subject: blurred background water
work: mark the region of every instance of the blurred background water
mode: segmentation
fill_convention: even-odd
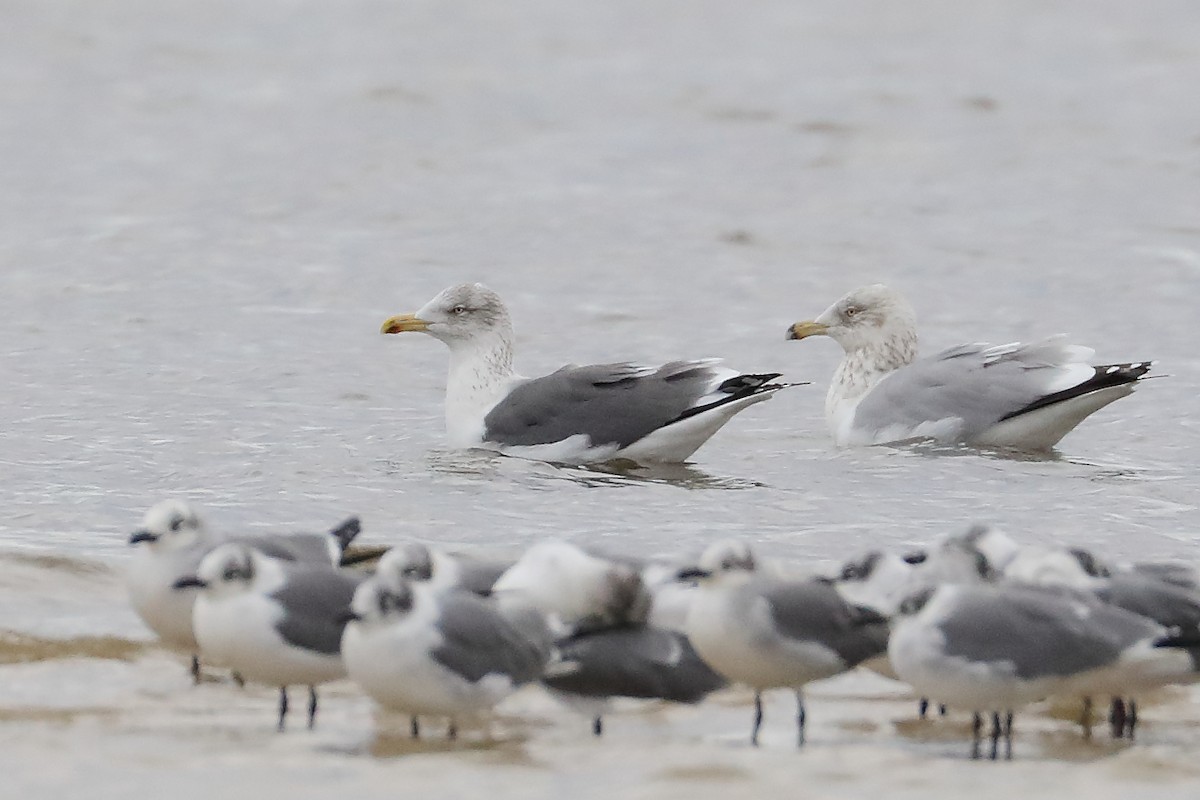
[[[694,550],[717,537],[745,536],[776,558],[833,561],[871,546],[907,546],[982,520],[998,523],[1020,540],[1094,545],[1115,557],[1195,557],[1200,425],[1195,413],[1200,359],[1194,346],[1200,290],[1200,13],[1192,2],[681,2],[369,2],[51,2],[0,5],[0,368],[4,401],[0,406],[0,593],[10,636],[148,638],[124,604],[115,576],[143,510],[166,495],[196,501],[218,528],[321,529],[352,512],[364,518],[364,542],[389,544],[410,537],[512,552],[545,535],[641,553]],[[445,449],[442,424],[445,348],[423,337],[380,337],[378,323],[463,280],[484,280],[508,300],[518,333],[518,369],[536,375],[570,362],[721,356],[737,367],[814,381],[741,414],[682,467],[624,476]],[[1096,348],[1098,362],[1156,358],[1167,375],[1087,420],[1049,460],[910,449],[834,450],[822,416],[824,390],[840,353],[832,341],[784,342],[785,325],[816,314],[851,287],[878,279],[905,291],[919,311],[924,353],[968,340],[1009,341],[1063,333]],[[125,661],[52,659],[7,668],[11,708],[42,709],[74,664],[87,685],[128,689],[152,674],[163,695],[157,725],[170,728],[180,683],[165,653]],[[103,740],[142,741],[149,723],[114,710],[99,721],[9,715],[7,752],[26,752],[29,788],[62,746],[52,735],[38,748],[47,724],[86,750]],[[578,735],[596,771],[572,791],[595,797],[627,768]],[[1177,789],[1200,737],[1188,732],[1167,758]],[[864,718],[884,726],[871,759],[895,759],[893,726],[868,704]],[[838,784],[832,795],[877,794],[879,777]],[[648,796],[743,780],[722,775],[680,788],[668,781]],[[192,719],[208,758],[229,741],[205,739]],[[557,776],[566,763],[547,755],[545,774]],[[184,759],[172,769],[204,771],[203,762]],[[708,762],[730,749],[719,737]],[[111,688],[116,709],[130,698]]]

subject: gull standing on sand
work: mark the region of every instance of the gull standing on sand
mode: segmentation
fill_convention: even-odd
[[[814,320],[796,323],[787,330],[788,340],[820,335],[832,337],[846,352],[833,377],[825,405],[826,418],[837,446],[870,445],[921,439],[1035,451],[1048,450],[1091,413],[1128,394],[1151,368],[1152,361],[1096,366],[1087,363],[1095,351],[1071,344],[1059,335],[1028,344],[964,344],[918,360],[915,311],[898,292],[877,283],[854,290],[829,307]]]
[[[984,714],[991,713],[991,759],[997,759],[1000,739],[1004,738],[1007,757],[1011,758],[1013,712],[1025,705],[1055,695],[1082,697],[1105,693],[1120,696],[1134,689],[1185,679],[1196,670],[1185,643],[1176,641],[1167,629],[1147,618],[1081,595],[1030,587],[949,584],[922,590],[905,601],[893,627],[887,653],[898,676],[917,690],[956,707],[974,711],[972,758],[979,758]]]
[[[839,674],[887,650],[888,622],[875,612],[848,604],[830,582],[818,580],[789,580],[761,575],[749,547],[738,541],[717,542],[706,549],[697,568],[681,570],[680,579],[699,581],[701,589],[691,604],[686,631],[694,648],[709,665],[732,682],[744,684],[755,690],[755,713],[751,742],[756,747],[763,716],[761,693],[772,688],[793,688],[798,702],[798,744],[805,743],[806,712],[802,689],[810,682]]]
[[[657,367],[626,363],[567,366],[541,378],[525,379],[513,370],[513,329],[506,306],[495,292],[477,283],[456,285],[442,291],[416,313],[391,317],[381,326],[381,333],[423,332],[443,341],[451,350],[445,402],[446,429],[452,446],[489,448],[524,457],[564,463],[601,462],[619,458],[648,462],[683,462],[736,413],[767,398],[788,384],[774,383],[779,374],[744,374],[718,366],[718,359],[671,362]]]
[[[195,634],[204,658],[232,669],[249,681],[280,687],[278,731],[283,731],[288,707],[287,686],[297,684],[309,686],[308,727],[313,727],[317,710],[316,685],[346,676],[339,648],[353,593],[366,575],[325,565],[293,563],[269,557],[245,544],[234,542],[221,545],[203,558],[195,576],[185,576],[175,583],[176,590],[201,589],[193,610]]]
[[[192,654],[191,672],[194,680],[199,681],[198,647],[193,629],[193,605],[196,593],[176,591],[173,586],[182,577],[194,575],[202,559],[217,546],[228,541],[241,541],[277,558],[300,562],[337,565],[350,542],[360,531],[359,519],[352,517],[327,533],[264,534],[233,537],[212,532],[194,507],[180,500],[170,499],[157,503],[146,512],[141,529],[132,534],[129,541],[134,547],[134,554],[125,571],[125,582],[134,610],[167,646]]]
[[[552,652],[547,641],[535,641],[484,598],[462,591],[437,592],[427,585],[382,572],[362,584],[354,595],[341,645],[349,677],[382,706],[414,716],[449,716],[449,737],[456,737],[458,719],[463,715],[488,710],[519,687],[540,678]]]

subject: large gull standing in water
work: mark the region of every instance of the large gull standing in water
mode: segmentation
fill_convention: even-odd
[[[1153,362],[1093,366],[1087,363],[1095,351],[1067,343],[1061,335],[1026,344],[964,344],[918,360],[915,311],[901,295],[882,284],[857,288],[833,304],[814,320],[796,323],[787,330],[789,340],[825,334],[841,344],[846,354],[835,372],[826,400],[826,418],[838,446],[877,444],[919,439],[1036,451],[1050,449],[1088,415],[1131,392]]]
[[[564,367],[544,377],[525,379],[513,371],[513,332],[508,312],[497,293],[478,283],[449,286],[414,314],[397,315],[383,322],[381,333],[424,332],[444,342],[450,349],[445,412],[447,430],[452,446],[491,448],[526,457],[559,462],[598,462],[619,458],[648,462],[682,462],[740,410],[764,400],[788,384],[774,383],[779,374],[743,374],[720,366],[717,359],[672,362],[656,367],[625,363]]]

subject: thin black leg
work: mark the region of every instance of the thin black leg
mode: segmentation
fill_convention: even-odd
[[[1125,705],[1123,699],[1119,697],[1114,697],[1111,702],[1109,718],[1110,726],[1113,738],[1123,738],[1126,723],[1126,714]]]
[[[197,654],[191,655],[190,674],[193,680],[193,685],[198,685],[201,679],[200,666],[200,661]]]
[[[452,741],[456,740],[458,731],[457,730],[456,721],[452,718],[450,718],[447,734],[447,738]]]
[[[981,714],[977,711],[973,713],[972,732],[972,747],[971,758],[975,760],[979,759],[981,754],[980,752],[981,746],[983,722]]]
[[[798,746],[803,747],[806,740],[806,711],[803,694],[801,690],[796,690],[797,708]]]
[[[757,747],[759,743],[758,738],[759,732],[763,719],[763,712],[761,692],[756,691],[754,700],[755,708],[754,719],[752,731],[751,742],[753,746]]]
[[[602,736],[603,730],[603,723],[602,716],[598,715],[593,718],[592,731],[594,736],[598,737]]]
[[[1000,712],[996,711],[991,711],[991,760],[996,760],[1000,755],[1000,736],[1002,732],[1000,721]]]
[[[414,715],[410,717],[410,726],[411,738],[416,739],[420,739],[420,728],[418,716]]]
[[[285,728],[285,718],[288,711],[288,699],[286,687],[281,686],[280,691],[279,712],[278,731],[282,733]]]
[[[1126,723],[1126,735],[1128,739],[1133,740],[1135,736],[1135,731],[1138,720],[1137,705],[1136,700],[1130,699],[1128,703],[1128,711]]]
[[[1083,699],[1083,704],[1080,721],[1083,737],[1090,740],[1092,735],[1092,728],[1094,716],[1093,711],[1093,701],[1092,697],[1088,696]]]
[[[919,699],[918,707],[919,719],[926,719],[928,710],[930,704],[928,698],[923,697]]]
[[[1013,712],[1010,710],[1005,713],[1004,724],[1005,756],[1006,760],[1012,760],[1012,746]]]
[[[948,712],[946,704],[938,704],[938,713],[940,717],[946,717]]]
[[[318,702],[317,694],[314,686],[309,686],[309,693],[308,718],[308,729],[311,730],[314,728]]]

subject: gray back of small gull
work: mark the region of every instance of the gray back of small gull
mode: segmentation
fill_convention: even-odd
[[[998,669],[1009,670],[1019,679],[1072,676],[1113,663],[1128,645],[1159,634],[1158,626],[1136,615],[1119,612],[1102,604],[1082,603],[1075,597],[1035,588],[1008,587],[1002,588],[977,587],[975,591],[964,592],[952,614],[937,626],[945,638],[944,654],[972,662],[996,664]]]
[[[1200,630],[1200,595],[1197,591],[1134,573],[1120,573],[1098,580],[1094,593],[1103,601],[1153,620],[1163,626],[1191,630]]]
[[[558,658],[548,666],[542,678],[543,685],[555,692],[569,705],[582,708],[592,715],[594,735],[599,736],[603,731],[603,714],[610,698],[618,697],[662,700],[681,703],[697,703],[710,693],[727,686],[725,678],[717,673],[699,656],[682,632],[648,626],[634,626],[580,634],[557,644]]]
[[[366,578],[366,574],[327,568],[298,565],[286,571],[286,583],[268,596],[280,605],[284,612],[275,625],[281,636],[293,646],[329,655],[338,655],[351,599],[358,585]]]
[[[492,605],[474,595],[463,592],[451,592],[437,599],[441,611],[436,625],[443,641],[431,651],[431,658],[469,681],[475,682],[492,673],[504,673],[517,685],[535,680],[541,675],[549,653],[509,624],[499,624],[498,620],[503,619]]]
[[[740,596],[753,602],[753,598],[760,597],[766,601],[774,630],[783,641],[816,642],[832,651],[849,668],[880,654],[886,649],[888,633],[886,618],[872,609],[848,603],[830,582],[815,579],[802,582],[766,580],[749,583],[740,591]]]

